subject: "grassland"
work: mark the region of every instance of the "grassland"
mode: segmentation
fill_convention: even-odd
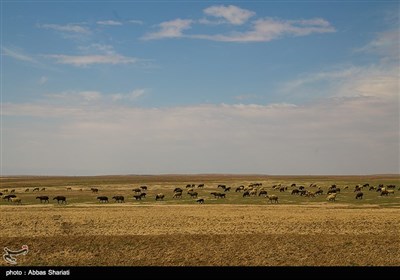
[[[396,175],[358,176],[290,176],[226,175],[165,175],[159,176],[42,177],[2,177],[0,191],[15,189],[15,194],[22,198],[22,205],[13,205],[2,199],[0,203],[0,245],[18,249],[24,244],[29,245],[29,255],[19,257],[18,265],[27,266],[31,265],[136,266],[353,266],[400,266],[400,260],[400,177]],[[247,185],[257,182],[262,183],[266,191],[279,197],[279,204],[270,204],[267,198],[259,196],[245,198],[234,189],[240,185]],[[364,199],[355,200],[354,186],[366,184],[373,186],[396,184],[395,194],[381,197],[375,190],[363,189]],[[310,190],[321,188],[325,194],[314,198],[291,195],[292,183]],[[65,195],[68,201],[67,205],[58,205],[52,200],[47,204],[41,204],[34,198],[39,195],[48,195],[51,199],[57,195]],[[201,206],[188,195],[185,185],[205,183],[205,188],[194,188],[205,201]],[[115,195],[125,195],[126,203],[99,203],[95,198],[101,195],[111,197]],[[220,183],[233,187],[225,199],[214,198],[209,192],[224,191],[216,188]],[[333,183],[342,189],[335,202],[327,202],[326,191]],[[148,186],[147,197],[141,201],[134,201],[132,189],[143,186]],[[174,187],[184,188],[183,199],[172,199]],[[271,187],[278,184],[288,186],[288,191],[282,192]],[[165,201],[155,201],[154,195],[161,192],[165,194]],[[92,186],[100,189],[97,194],[91,192]],[[46,191],[31,192],[36,186]],[[314,183],[318,187],[309,187]]]

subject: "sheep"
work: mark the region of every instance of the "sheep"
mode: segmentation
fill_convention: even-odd
[[[190,198],[197,198],[198,194],[197,192],[191,192],[188,194],[192,197]]]
[[[182,192],[176,192],[175,194],[174,192],[173,198],[182,198]]]
[[[270,203],[278,203],[278,196],[274,195],[267,195],[266,197],[268,198]]]
[[[263,195],[264,197],[267,196],[267,191],[263,190],[261,190],[258,195],[259,196]]]
[[[36,199],[40,199],[40,203],[42,203],[44,201],[45,204],[46,202],[49,203],[49,197],[47,196],[39,196],[37,197],[36,198]]]
[[[336,199],[336,197],[337,193],[332,193],[327,196],[327,200],[330,201],[334,202]]]
[[[199,183],[198,188],[204,188],[205,184],[204,186],[204,183],[200,184]],[[204,204],[204,199],[203,202]]]
[[[65,196],[57,196],[53,198],[53,200],[57,200],[57,203],[60,203],[61,200],[61,203],[65,203],[66,204],[67,203],[66,198]]]
[[[13,194],[11,195],[7,195],[2,198],[5,200],[10,201],[12,197],[13,198],[14,198],[17,196]]]
[[[140,186],[140,189],[144,190],[142,191],[147,191],[148,187],[146,186]]]
[[[17,197],[13,197],[9,199],[11,200],[10,201],[15,204],[21,204],[21,198]]]
[[[124,200],[124,196],[118,195],[119,196],[114,196],[111,198],[115,200],[115,202],[120,203],[124,203],[125,201]]]
[[[133,192],[137,193],[141,193],[141,189],[140,188],[136,188],[132,190]]]
[[[33,193],[35,191],[39,191],[39,187],[37,187],[33,189]]]
[[[163,200],[165,196],[164,194],[160,193],[156,195],[155,199],[156,201],[159,200]]]
[[[198,199],[195,201],[200,204],[203,204],[204,203],[204,199],[202,198]]]
[[[363,197],[363,193],[362,192],[358,192],[355,197],[355,199],[362,199]]]
[[[142,196],[140,195],[135,195],[132,197],[136,199],[134,200],[141,200],[142,198]]]
[[[101,204],[101,202],[107,203],[110,201],[108,201],[108,197],[106,196],[101,196],[97,197],[97,198]]]

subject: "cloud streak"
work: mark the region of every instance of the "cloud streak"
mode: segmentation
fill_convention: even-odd
[[[255,15],[255,12],[240,8],[236,6],[232,5],[226,6],[221,5],[219,6],[211,6],[203,10],[203,11],[206,15],[224,19],[224,23],[225,22],[235,25],[241,25],[245,23],[249,18]]]
[[[176,19],[169,21],[163,22],[158,25],[159,29],[159,31],[149,33],[142,37],[143,40],[150,40],[168,38],[178,38],[183,36],[183,31],[190,28],[193,21],[192,20],[182,19]]]
[[[90,32],[90,30],[88,28],[75,24],[60,25],[56,24],[41,24],[37,27],[44,29],[48,29],[57,31],[62,32],[72,33],[85,34],[89,34]]]
[[[110,26],[119,26],[123,25],[123,23],[119,21],[109,20],[105,20],[101,21],[99,21],[95,22],[99,25]]]
[[[132,57],[128,57],[118,54],[93,55],[66,55],[57,54],[53,55],[46,55],[44,56],[55,60],[59,64],[66,64],[71,65],[77,67],[83,67],[88,66],[94,64],[110,64],[114,65],[121,64],[131,64],[136,63],[139,59]]]

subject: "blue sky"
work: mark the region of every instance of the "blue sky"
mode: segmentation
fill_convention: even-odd
[[[283,2],[261,1],[123,1],[55,1],[2,1],[1,40],[2,64],[2,174],[85,175],[107,174],[212,173],[315,174],[362,174],[399,172],[399,24],[399,1],[297,1]]]

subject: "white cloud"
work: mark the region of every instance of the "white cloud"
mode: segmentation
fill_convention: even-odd
[[[222,6],[213,6],[206,8],[203,12],[207,15],[219,18],[222,18],[231,24],[236,25],[241,25],[245,23],[249,18],[255,15],[255,12],[244,9],[238,7],[233,5],[226,6],[220,5]]]
[[[109,20],[106,20],[102,21],[97,21],[96,23],[100,25],[113,26],[118,26],[123,25],[123,23],[119,21]]]
[[[144,89],[136,89],[131,92],[127,94],[118,93],[116,94],[112,94],[111,97],[112,101],[116,101],[125,100],[134,101],[143,96],[144,94],[145,96],[146,90]]]
[[[129,64],[136,63],[139,59],[132,57],[128,57],[118,54],[93,55],[63,55],[58,54],[54,55],[44,55],[49,58],[55,59],[56,63],[63,64],[67,64],[79,67],[82,67],[94,64],[114,64],[112,65],[121,64]]]
[[[286,36],[304,36],[316,33],[326,33],[335,32],[335,28],[331,26],[328,22],[322,19],[298,20],[289,20],[267,19],[261,19],[254,21],[251,30],[243,32],[233,32],[229,34],[223,34],[205,35],[207,34],[190,35],[191,38],[203,39],[226,42],[266,42]]]
[[[90,30],[88,28],[75,24],[60,25],[56,24],[42,24],[37,26],[44,29],[49,29],[57,31],[64,32],[75,33],[86,34],[90,33]]]
[[[20,51],[14,49],[3,47],[2,48],[2,55],[8,56],[18,60],[23,61],[34,63],[38,63],[37,62],[34,58],[29,55],[25,54]]]
[[[193,21],[192,20],[178,19],[177,19],[169,21],[163,22],[158,25],[159,27],[159,31],[155,32],[149,33],[142,37],[143,40],[161,39],[166,38],[177,38],[182,37],[183,34],[182,31],[190,28]]]

